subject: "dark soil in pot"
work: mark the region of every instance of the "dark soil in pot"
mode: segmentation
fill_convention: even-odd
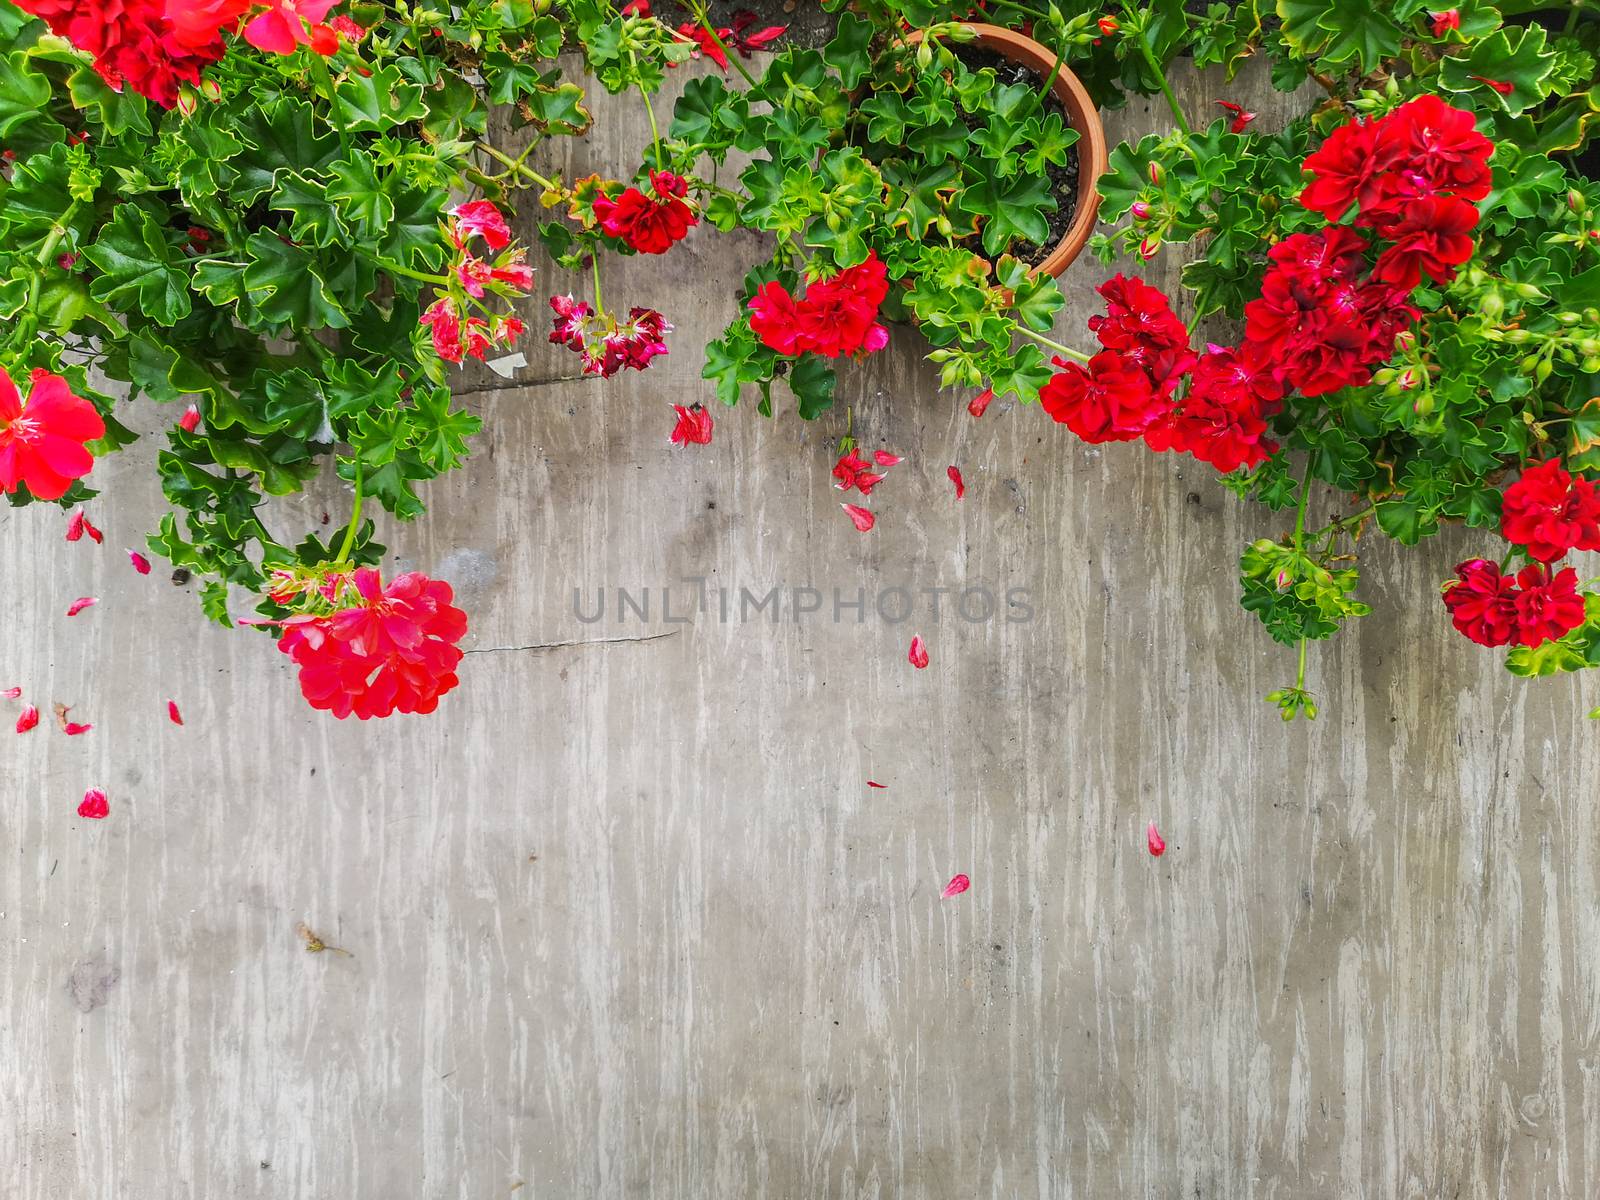
[[[1030,266],[1038,265],[1055,249],[1071,226],[1077,210],[1080,141],[1073,146],[1064,165],[1048,164],[1046,175],[1051,193],[1057,201],[1057,209],[1045,214],[1049,224],[1049,233],[1040,245],[1014,244],[1010,252]],[[974,44],[946,42],[957,58],[971,71],[994,68],[999,85],[1021,84],[1036,92],[1043,86],[1043,80],[1029,67],[1016,63],[995,52]],[[1056,113],[1071,128],[1070,116],[1053,93],[1045,97],[1042,111]],[[977,237],[969,239],[977,253],[982,254]],[[970,119],[968,123],[976,129],[976,123]]]

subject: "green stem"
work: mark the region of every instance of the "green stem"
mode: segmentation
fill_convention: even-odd
[[[353,548],[362,513],[363,501],[363,473],[361,461],[357,459],[355,463],[354,494],[353,513],[345,534],[336,563],[341,564],[346,563]]]
[[[1305,683],[1307,660],[1308,639],[1301,637],[1298,643],[1298,663],[1295,690],[1303,693],[1305,689]]]
[[[367,253],[372,262],[391,274],[441,286],[447,286],[451,283],[449,277],[417,271],[373,254]]]
[[[599,257],[598,252],[591,252],[592,275],[594,287],[596,315],[604,317],[605,313],[602,298],[600,275],[598,263]]]
[[[308,51],[312,64],[312,72],[329,106],[329,119],[337,131],[343,155],[349,157],[351,150],[350,134],[346,128],[339,110],[339,103],[325,58],[314,51]]]
[[[1298,499],[1295,528],[1293,537],[1296,554],[1303,554],[1304,529],[1312,472],[1312,458],[1308,456]],[[1298,663],[1296,691],[1304,692],[1307,655],[1307,638],[1300,637],[1298,647]]]
[[[1089,363],[1091,356],[1062,344],[1019,324],[1016,328],[1018,332],[1059,353],[1083,363]]]
[[[1047,20],[1051,19],[1048,13],[1022,4],[1016,3],[1012,0],[992,0],[995,4],[1033,17],[1037,19]]]
[[[730,52],[729,48],[722,40],[711,23],[704,0],[700,0],[690,5],[701,26],[725,58],[736,68],[749,86],[753,87],[757,86],[757,81],[745,67],[736,54]]]
[[[648,91],[641,80],[638,84],[639,90],[647,115],[652,137],[655,159],[655,169],[659,171],[665,169],[661,146],[661,142],[656,118]],[[630,49],[628,53],[630,64],[637,75],[637,61],[635,53]]]
[[[489,144],[479,141],[476,147],[511,170],[516,172],[549,191],[559,191],[553,182],[528,167],[520,160],[514,160]]]
[[[1192,130],[1174,94],[1164,71],[1147,39],[1146,30],[1141,26],[1137,38],[1139,49],[1146,62],[1156,76],[1163,94],[1178,126],[1186,136],[1192,136]]]

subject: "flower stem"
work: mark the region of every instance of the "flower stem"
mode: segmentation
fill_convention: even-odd
[[[355,462],[354,497],[352,517],[346,531],[336,562],[340,564],[346,563],[353,548],[357,530],[361,519],[363,503],[363,472],[361,460],[357,458]]]
[[[1091,360],[1091,356],[1062,344],[1019,324],[1016,328],[1018,332],[1059,353],[1086,364]]]
[[[554,183],[525,165],[520,159],[514,160],[489,144],[480,141],[476,144],[478,148],[511,170],[516,172],[549,191],[559,191]]]
[[[342,153],[348,158],[351,150],[350,134],[346,128],[338,107],[339,102],[325,58],[314,51],[308,51],[312,61],[312,72],[317,81],[319,88],[328,102],[329,108],[328,119],[338,133]]]
[[[638,84],[639,90],[646,112],[652,136],[655,159],[655,169],[659,171],[665,169],[662,152],[661,143],[656,117],[648,91],[641,80]],[[630,49],[628,53],[630,64],[637,74],[637,59],[635,53]]]
[[[1192,135],[1192,130],[1173,92],[1165,73],[1148,41],[1146,30],[1141,26],[1136,38],[1142,55],[1158,80],[1161,90],[1172,112],[1177,125],[1186,136]]]
[[[599,266],[599,257],[597,252],[592,252],[590,256],[594,288],[596,315],[605,317],[605,310],[603,305]]]
[[[448,277],[418,271],[375,255],[367,254],[373,263],[389,273],[441,286],[448,286],[450,282]]]

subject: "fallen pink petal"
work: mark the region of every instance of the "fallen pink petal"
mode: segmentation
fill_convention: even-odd
[[[23,711],[17,720],[15,728],[18,734],[26,733],[33,729],[39,724],[40,716],[37,706],[29,705]]]
[[[871,780],[867,780],[866,783],[869,788],[880,789],[886,789],[887,785]]]
[[[994,398],[994,392],[992,388],[986,388],[969,402],[967,410],[972,417],[977,418],[982,417]]]
[[[72,602],[65,615],[72,618],[84,610],[97,604],[98,599],[90,597],[80,597]]]
[[[840,506],[848,514],[858,531],[865,532],[870,531],[875,523],[875,516],[871,511],[854,504],[845,503]]]
[[[965,892],[970,888],[971,882],[967,874],[957,874],[949,882],[941,892],[941,899],[948,899]]]
[[[126,552],[133,567],[139,575],[150,575],[152,567],[149,561],[145,556],[129,548]]]
[[[182,727],[184,723],[179,709],[175,701],[169,700],[167,703],[167,710],[170,721],[174,724]]]
[[[878,450],[873,454],[876,465],[883,467],[891,467],[904,461],[903,457],[884,450]]]
[[[85,792],[84,797],[77,810],[79,816],[84,818],[97,820],[106,818],[109,814],[109,803],[105,792],[97,788],[92,788]]]
[[[87,516],[85,510],[80,506],[71,515],[65,536],[65,540],[69,542],[77,542],[87,533],[93,541],[98,544],[103,542],[103,532],[96,528]]]
[[[908,660],[915,669],[925,669],[929,664],[929,655],[923,639],[918,635],[911,640],[908,656]]]
[[[79,736],[91,731],[94,727],[92,724],[71,722],[67,722],[62,727],[64,733],[68,736]]]
[[[952,465],[947,468],[947,476],[954,485],[956,499],[960,500],[964,497],[965,487],[961,472],[956,466]]]
[[[1160,857],[1166,849],[1166,844],[1159,833],[1155,821],[1150,821],[1147,826],[1147,843],[1150,854],[1155,857]]]
[[[0,693],[0,697],[7,699],[16,699],[22,697],[23,689],[19,686],[6,689]]]

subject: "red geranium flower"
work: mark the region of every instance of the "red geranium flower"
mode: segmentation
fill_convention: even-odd
[[[439,298],[420,317],[419,323],[430,329],[434,350],[446,362],[458,364],[464,360],[465,350],[461,337],[462,327],[459,314],[454,302],[448,298]]]
[[[1434,283],[1443,284],[1454,278],[1457,266],[1471,258],[1475,246],[1471,233],[1478,221],[1478,210],[1468,201],[1449,196],[1419,198],[1406,203],[1398,220],[1380,226],[1379,233],[1394,244],[1382,251],[1372,277],[1409,293],[1419,284],[1425,272]]]
[[[336,593],[341,601],[353,598],[355,603],[326,615],[299,615],[281,622],[284,632],[278,647],[298,664],[301,690],[313,708],[329,711],[342,720],[352,714],[363,720],[393,714],[434,712],[440,697],[458,685],[455,669],[463,655],[455,644],[467,633],[467,615],[451,604],[454,595],[448,583],[414,572],[399,576],[384,588],[378,570],[365,567],[354,570]]]
[[[1040,399],[1046,412],[1085,441],[1093,443],[1135,440],[1171,410],[1172,404],[1158,391],[1149,374],[1117,351],[1105,350],[1091,358],[1087,368],[1057,357],[1052,361],[1062,369],[1040,389]]]
[[[105,423],[90,402],[71,394],[66,380],[41,369],[31,373],[31,393],[25,402],[8,374],[0,369],[0,488],[10,495],[24,484],[35,499],[54,500],[62,496],[76,479],[89,474],[96,461],[84,444],[106,436]]]
[[[1449,32],[1459,30],[1461,25],[1459,9],[1452,8],[1441,12],[1431,13],[1431,33],[1436,38],[1442,38]]]
[[[802,298],[795,299],[784,286],[774,281],[763,285],[749,303],[751,328],[768,347],[791,356],[810,351],[830,358],[875,352],[887,343],[887,330],[876,322],[878,311],[888,292],[887,269],[873,250],[864,262],[838,272],[832,277],[811,282]]]
[[[1487,164],[1494,150],[1493,143],[1477,130],[1475,114],[1449,105],[1436,95],[1426,94],[1401,106],[1384,119],[1385,131],[1400,146],[1409,166],[1437,192],[1472,201],[1483,200],[1491,188],[1491,172]]]
[[[1558,639],[1585,622],[1585,601],[1576,589],[1577,572],[1569,567],[1553,573],[1547,565],[1534,564],[1524,568],[1516,576],[1521,591],[1515,598],[1517,621],[1516,641],[1523,646],[1536,647],[1547,641]]]
[[[186,25],[181,33],[169,19],[168,7],[177,7],[179,0],[83,0],[77,3],[60,0],[19,0],[18,7],[45,20],[52,31],[93,57],[95,69],[113,89],[120,91],[125,85],[168,109],[176,102],[181,83],[199,84],[201,69],[222,57],[223,47],[218,37],[200,40],[200,28]]]
[[[503,214],[495,204],[485,199],[459,205],[450,210],[448,225],[451,238],[457,249],[463,249],[471,236],[482,236],[491,251],[499,252],[511,242],[511,232]]]
[[[1571,476],[1556,459],[1548,459],[1526,470],[1504,493],[1501,532],[1508,541],[1526,548],[1531,557],[1547,562],[1557,560],[1571,549],[1600,550],[1600,490],[1588,480]]]
[[[872,465],[853,448],[838,458],[831,473],[839,481],[835,486],[841,490],[857,489],[864,495],[870,495],[872,489],[885,478],[885,474],[872,472],[867,469]]]
[[[1264,462],[1278,447],[1267,436],[1267,418],[1279,408],[1283,390],[1261,358],[1259,348],[1248,344],[1240,349],[1215,349],[1198,359],[1187,394],[1175,410],[1145,432],[1145,439],[1152,449],[1185,451],[1225,473]]]
[[[320,25],[337,0],[273,0],[266,10],[251,20],[245,27],[244,38],[258,49],[281,55],[291,55],[302,45],[312,46],[317,52],[325,55],[337,50],[337,37],[329,47],[324,40],[320,47],[315,40]],[[308,22],[314,27],[307,30]]]
[[[1366,208],[1382,197],[1387,177],[1399,156],[1399,147],[1383,138],[1377,122],[1357,120],[1335,129],[1319,149],[1304,161],[1303,167],[1313,178],[1299,197],[1303,206],[1321,214],[1331,223],[1340,220],[1353,203]]]
[[[657,171],[650,174],[650,183],[655,199],[648,197],[636,187],[629,187],[616,200],[601,195],[594,201],[594,211],[602,230],[609,236],[620,239],[636,251],[653,254],[663,254],[697,223],[697,218],[682,197],[687,193],[687,180],[668,171]]]
[[[209,48],[218,40],[223,30],[236,26],[240,18],[254,7],[255,0],[166,0],[164,15],[171,27],[174,40],[181,46],[197,51]]]
[[[672,406],[677,415],[677,421],[669,439],[672,444],[710,444],[713,433],[713,420],[711,412],[696,402],[692,407],[677,405]]]
[[[1197,359],[1190,347],[1188,327],[1171,311],[1169,299],[1159,290],[1137,277],[1127,277],[1119,273],[1096,289],[1107,302],[1107,313],[1089,317],[1088,326],[1105,348],[1118,352],[1126,360],[1146,371],[1161,391],[1168,392]]]
[[[1516,636],[1518,617],[1516,602],[1517,588],[1514,579],[1502,575],[1497,564],[1482,558],[1460,563],[1456,568],[1458,579],[1447,586],[1442,595],[1456,629],[1471,640],[1483,646],[1496,647],[1510,644]]]

